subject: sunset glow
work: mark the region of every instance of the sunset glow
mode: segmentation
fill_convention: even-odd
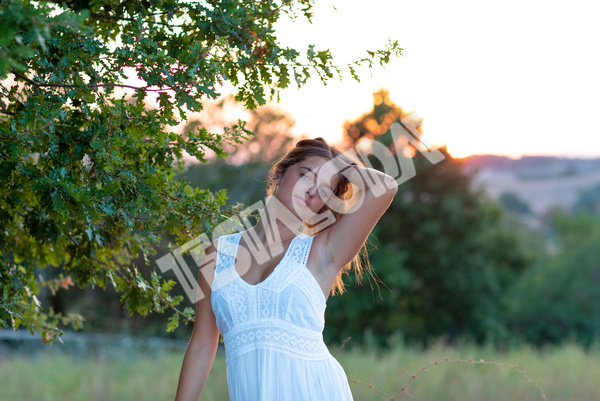
[[[304,49],[311,42],[322,48],[329,48],[340,64],[364,56],[363,49],[381,48],[389,38],[400,41],[404,56],[392,61],[385,71],[376,67],[371,75],[363,70],[361,83],[352,82],[349,76],[342,82],[331,82],[325,87],[316,78],[302,89],[291,88],[281,93],[281,106],[293,115],[297,123],[294,133],[325,137],[333,142],[341,140],[343,123],[357,118],[373,108],[373,92],[388,87],[391,100],[406,112],[415,111],[423,118],[423,133],[430,143],[445,145],[453,156],[462,157],[473,154],[501,154],[516,157],[523,155],[558,155],[578,157],[600,157],[600,122],[597,117],[600,106],[600,56],[595,50],[600,28],[595,19],[600,7],[596,2],[577,1],[568,5],[541,1],[492,3],[472,1],[445,2],[441,1],[416,2],[376,0],[368,4],[354,0],[345,1],[317,3],[313,24],[284,21],[278,27],[280,43]]]

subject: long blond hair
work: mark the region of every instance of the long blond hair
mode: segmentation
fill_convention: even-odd
[[[359,158],[346,155],[342,155],[341,151],[327,144],[324,139],[319,137],[314,139],[307,139],[299,141],[292,150],[278,160],[271,168],[267,176],[267,194],[272,195],[276,185],[274,179],[276,172],[283,174],[292,166],[308,158],[315,156],[330,160],[337,157],[343,157],[347,163],[364,165]],[[358,283],[361,277],[364,272],[371,273],[372,268],[368,259],[367,244],[364,243],[357,255],[340,272],[336,278],[332,287],[331,294],[343,293],[345,289],[343,278],[344,275],[354,272]],[[340,178],[336,187],[333,192],[340,199],[347,200],[352,197],[352,186],[346,177],[340,174]],[[337,222],[344,214],[332,211]],[[320,212],[327,210],[327,205]]]

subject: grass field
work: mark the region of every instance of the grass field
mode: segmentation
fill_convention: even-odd
[[[438,346],[425,350],[400,346],[382,353],[362,350],[338,351],[332,348],[332,352],[346,370],[355,400],[388,400],[417,375],[407,387],[408,392],[399,392],[395,400],[443,400],[448,401],[543,400],[543,393],[522,372],[535,380],[549,401],[600,401],[600,351],[597,347],[587,354],[574,344],[540,351],[524,347],[501,354],[493,349],[468,346],[456,348]],[[34,357],[5,357],[0,360],[0,401],[87,400],[141,400],[148,401],[173,399],[183,354],[165,353],[153,356],[124,353],[122,357],[77,357],[65,355],[56,345],[50,351]],[[212,370],[201,400],[228,400],[224,357],[219,355]],[[475,362],[480,361],[506,363],[510,366],[468,362],[470,358]],[[417,374],[428,366],[428,371]],[[454,362],[457,358],[466,362]]]

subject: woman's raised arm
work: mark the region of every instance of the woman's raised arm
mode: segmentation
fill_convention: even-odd
[[[397,191],[397,183],[394,178],[380,171],[374,169],[356,165],[344,167],[341,172],[352,184],[360,188],[355,204],[349,211],[341,216],[336,223],[326,231],[326,255],[330,268],[340,270],[349,263],[358,253],[376,224],[391,203]]]

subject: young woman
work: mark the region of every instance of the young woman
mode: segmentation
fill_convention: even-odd
[[[231,401],[352,400],[348,380],[341,366],[331,355],[323,342],[324,315],[328,294],[342,289],[341,273],[352,265],[371,231],[391,202],[397,190],[397,184],[393,178],[377,170],[365,168],[359,160],[328,146],[322,138],[299,141],[293,149],[273,166],[269,174],[268,198],[257,225],[243,232],[221,237],[206,250],[201,269],[212,273],[211,281],[205,279],[206,274],[200,274],[199,285],[204,294],[212,294],[197,302],[194,329],[184,358],[176,397],[177,401],[197,401],[213,364],[220,332],[223,336],[226,354],[228,387]]]

